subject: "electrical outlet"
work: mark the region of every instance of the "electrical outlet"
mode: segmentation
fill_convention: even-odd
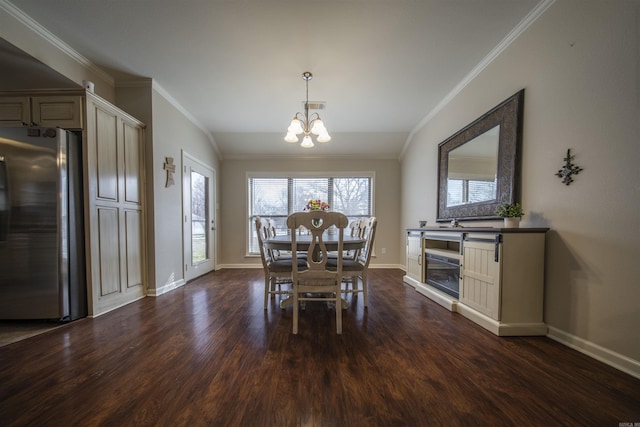
[[[386,254],[386,248],[381,248],[381,253],[382,255]]]

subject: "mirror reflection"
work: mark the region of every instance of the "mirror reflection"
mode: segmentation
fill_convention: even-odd
[[[496,191],[497,181],[498,153],[500,125],[498,125],[449,152],[448,157],[447,192],[446,206],[450,207],[496,200]]]

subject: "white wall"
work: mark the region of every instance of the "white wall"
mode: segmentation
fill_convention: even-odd
[[[152,208],[154,220],[155,283],[156,292],[161,293],[184,280],[182,261],[183,261],[182,228],[182,150],[208,165],[215,171],[219,171],[219,160],[210,141],[204,133],[189,120],[158,92],[153,91],[153,159],[147,159],[148,166],[153,168],[153,196],[154,202]],[[165,188],[166,172],[162,167],[167,157],[173,157],[176,170],[174,177],[175,185]]]
[[[148,278],[150,295],[158,295],[184,284],[183,257],[182,200],[183,195],[182,178],[182,153],[184,152],[196,158],[216,171],[220,168],[219,159],[207,135],[195,125],[154,87],[153,83],[150,79],[137,82],[120,82],[116,90],[116,99],[118,103],[147,124],[146,132],[147,148],[146,152],[147,172],[147,195],[148,229],[150,233],[147,239],[149,249],[148,254]],[[167,157],[172,157],[175,168],[174,179],[175,185],[166,188],[166,171],[163,167]],[[219,192],[219,183],[216,182],[216,192]]]
[[[436,216],[437,184],[437,144],[519,90],[525,87],[522,181],[522,200],[526,213],[522,226],[548,226],[544,316],[553,337],[640,374],[640,278],[640,172],[640,52],[639,39],[640,5],[637,1],[587,2],[579,0],[558,0],[415,135],[402,160],[402,227],[415,227],[418,220],[427,219],[433,226]],[[555,174],[564,164],[563,159],[569,147],[575,155],[575,163],[584,169],[570,186],[565,186]]]
[[[374,194],[375,216],[379,219],[374,246],[376,255],[371,261],[371,267],[384,265],[394,267],[401,266],[405,243],[398,240],[397,235],[400,225],[400,199],[398,190],[400,186],[400,163],[396,160],[377,160],[337,159],[333,158],[316,160],[306,159],[285,159],[281,160],[271,159],[251,160],[225,159],[222,165],[221,182],[221,202],[220,235],[224,250],[219,259],[222,267],[244,266],[249,265],[260,266],[259,258],[246,256],[248,210],[247,195],[247,172],[280,172],[284,174],[291,172],[316,172],[320,174],[329,172],[375,172]],[[385,247],[385,254],[381,253]]]

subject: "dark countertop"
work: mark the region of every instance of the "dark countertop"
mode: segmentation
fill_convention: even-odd
[[[476,233],[480,232],[493,233],[546,233],[550,228],[530,228],[526,227],[514,228],[488,227],[479,227],[463,226],[459,227],[445,226],[440,227],[412,228],[407,228],[406,231],[425,232],[441,232],[445,231],[450,232],[472,232]]]

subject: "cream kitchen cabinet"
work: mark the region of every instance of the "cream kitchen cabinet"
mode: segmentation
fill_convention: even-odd
[[[144,182],[145,165],[144,152],[144,127],[142,123],[98,96],[83,90],[62,90],[10,91],[0,93],[0,126],[31,126],[54,127],[82,131],[84,194],[85,243],[86,249],[88,309],[90,315],[98,315],[143,297],[146,293],[146,278],[144,269],[146,264]]]
[[[88,267],[90,303],[90,312],[95,315],[118,307],[145,296],[144,263],[145,256],[144,181],[144,145],[143,126],[140,122],[98,97],[86,94],[87,114],[85,135],[89,230],[88,239],[89,260]]]
[[[83,129],[83,97],[79,95],[45,95],[43,96],[0,96],[0,126],[28,126],[57,127],[67,129]]]

